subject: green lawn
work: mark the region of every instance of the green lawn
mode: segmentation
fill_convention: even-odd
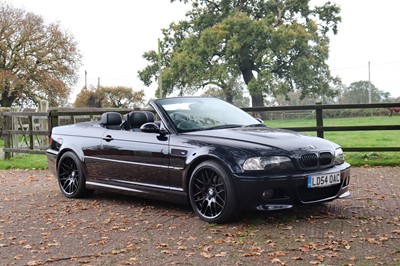
[[[3,158],[0,159],[0,170],[15,169],[46,169],[47,167],[47,158],[45,155],[33,154],[15,154],[15,156],[8,160],[6,160]],[[0,138],[0,147],[4,147],[4,140]],[[1,155],[4,156],[4,153]]]
[[[46,169],[47,167],[47,159],[45,155],[31,154],[18,154],[8,160],[4,159],[0,159],[0,169],[6,170],[9,169]]]
[[[400,132],[395,130],[389,131],[352,131],[330,132],[325,132],[324,137],[337,143],[343,147],[400,147]],[[368,165],[374,166],[377,165],[387,165],[391,166],[396,165],[400,165],[400,152],[347,152],[346,157],[348,162],[355,166]],[[374,125],[400,125],[400,116],[385,117],[369,117],[347,118],[324,119],[324,126],[351,126]],[[297,119],[295,120],[268,120],[264,123],[270,127],[279,128],[302,127],[309,127],[316,126],[316,121],[313,119]],[[316,132],[304,132],[311,135],[316,135]]]

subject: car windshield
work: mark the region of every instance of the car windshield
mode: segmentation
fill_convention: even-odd
[[[159,103],[169,116],[179,131],[183,132],[188,131],[209,130],[216,129],[242,127],[259,126],[264,126],[259,121],[240,109],[224,101],[214,98],[180,97],[182,98],[170,98],[158,100]]]

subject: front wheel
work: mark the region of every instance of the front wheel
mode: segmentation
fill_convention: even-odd
[[[194,212],[204,221],[215,223],[223,223],[231,220],[237,217],[238,212],[236,195],[229,172],[218,163],[210,160],[201,163],[196,167],[191,176],[189,183],[189,199]]]
[[[60,189],[64,196],[71,198],[78,198],[86,196],[89,192],[86,188],[85,182],[86,182],[83,169],[81,162],[75,153],[69,151],[63,154],[60,159],[58,165],[57,171],[58,175],[58,181]]]

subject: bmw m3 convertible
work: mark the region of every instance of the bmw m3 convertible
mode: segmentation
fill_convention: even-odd
[[[344,154],[339,145],[327,140],[290,131],[267,127],[261,122],[240,109],[219,99],[200,97],[178,97],[150,100],[151,110],[130,112],[123,116],[117,112],[105,112],[99,122],[84,122],[72,125],[59,126],[52,129],[50,148],[47,153],[49,167],[57,179],[61,191],[66,197],[77,198],[86,196],[96,189],[103,189],[128,193],[140,196],[190,204],[196,214],[206,222],[221,223],[237,218],[241,210],[275,210],[289,208],[295,205],[326,202],[349,196],[350,165],[344,161]]]

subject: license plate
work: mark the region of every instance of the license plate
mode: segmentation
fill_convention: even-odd
[[[308,188],[324,187],[333,185],[341,183],[340,182],[340,173],[329,173],[331,174],[318,175],[314,175],[308,176],[308,185],[307,183]]]

